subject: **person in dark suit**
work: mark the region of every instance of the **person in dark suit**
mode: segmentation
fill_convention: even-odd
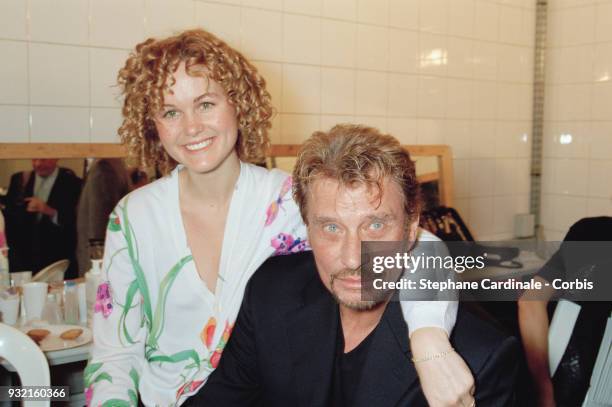
[[[364,126],[338,125],[328,133],[316,132],[303,146],[294,170],[294,196],[307,227],[312,252],[272,258],[262,265],[248,283],[234,329],[217,368],[200,391],[186,402],[187,406],[390,406],[424,406],[429,405],[418,382],[417,369],[435,360],[459,354],[470,368],[475,380],[475,393],[456,401],[453,406],[512,406],[518,362],[518,342],[460,307],[449,350],[432,354],[412,355],[405,332],[407,328],[398,303],[390,301],[390,291],[369,299],[362,298],[361,241],[421,241],[418,219],[420,206],[414,165],[407,153],[394,138]],[[439,380],[449,380],[441,374]]]
[[[57,260],[69,259],[71,263],[66,273],[67,278],[76,277],[77,266],[75,256],[76,234],[76,209],[81,189],[81,179],[70,169],[57,167],[57,159],[32,159],[33,171],[15,173],[12,177],[6,199],[6,231],[9,249],[9,263],[11,271],[31,270],[35,274],[41,269]]]

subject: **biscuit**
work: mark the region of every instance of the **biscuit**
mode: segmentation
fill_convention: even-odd
[[[83,329],[71,329],[64,332],[60,335],[60,338],[66,340],[73,340],[77,338],[83,333]]]
[[[50,331],[45,329],[33,329],[29,331],[28,330],[27,334],[30,338],[34,340],[38,344],[47,337],[50,333]]]

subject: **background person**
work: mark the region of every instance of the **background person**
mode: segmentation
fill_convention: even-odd
[[[34,274],[53,262],[63,259],[70,259],[70,266],[66,272],[66,278],[77,277],[77,268],[75,252],[76,242],[76,209],[81,190],[82,181],[72,170],[57,166],[58,159],[32,159],[33,171],[19,172],[12,176],[6,198],[6,231],[9,249],[9,260],[11,271],[31,270]]]
[[[84,275],[91,267],[89,246],[91,240],[104,241],[110,214],[120,199],[130,191],[130,181],[127,168],[122,159],[114,158],[103,158],[95,160],[86,177],[78,206],[77,219],[77,254],[79,275]]]

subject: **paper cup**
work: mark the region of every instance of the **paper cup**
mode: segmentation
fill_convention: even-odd
[[[18,319],[19,313],[19,305],[20,299],[18,295],[14,295],[16,296],[11,296],[6,299],[0,299],[0,311],[2,314],[2,322],[9,325],[16,325]]]
[[[48,284],[43,282],[31,282],[23,284],[23,294],[26,317],[27,322],[33,319],[40,319],[47,295],[48,288]]]

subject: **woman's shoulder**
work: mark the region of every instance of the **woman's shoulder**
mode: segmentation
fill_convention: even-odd
[[[177,187],[177,174],[173,171],[172,173],[156,180],[150,183],[132,191],[122,198],[119,205],[128,205],[130,213],[156,210],[166,210],[172,201],[172,197],[178,192]]]
[[[278,195],[279,191],[288,185],[291,186],[291,175],[286,172],[276,168],[270,169],[252,164],[243,164],[249,175],[250,180],[250,184],[257,188],[259,193],[266,191],[273,195]]]

